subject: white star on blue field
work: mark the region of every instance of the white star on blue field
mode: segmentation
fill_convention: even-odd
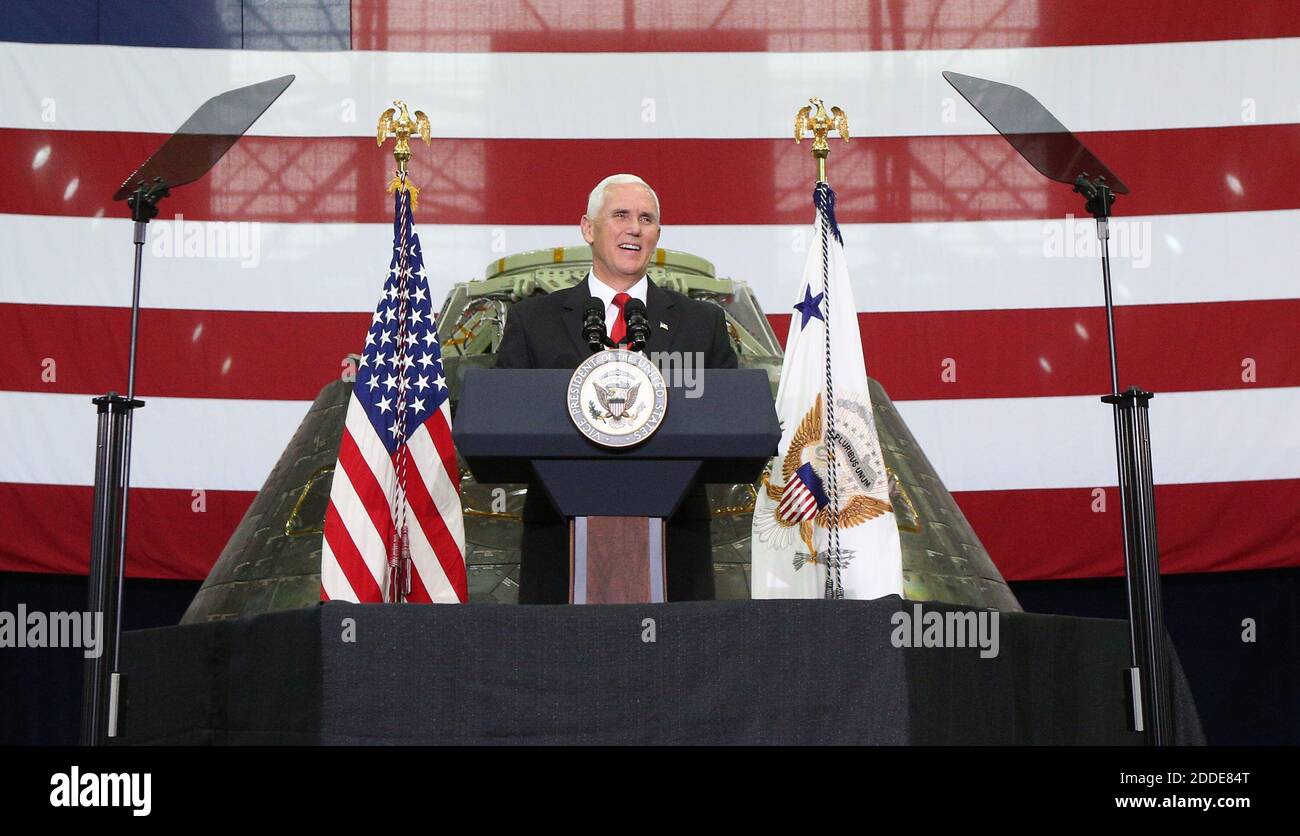
[[[404,435],[407,439],[447,399],[449,392],[444,375],[434,313],[419,241],[413,227],[408,194],[398,191],[398,217],[404,217],[407,259],[405,295],[400,292],[401,276],[399,272],[402,222],[395,220],[394,252],[381,299],[373,316],[355,381],[354,392],[391,455],[396,451],[403,430],[399,423],[399,406],[404,405],[406,413]],[[399,319],[403,300],[405,304],[406,331],[402,345],[398,345]]]

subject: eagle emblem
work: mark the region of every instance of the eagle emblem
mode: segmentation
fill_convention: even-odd
[[[394,100],[394,107],[389,108],[380,115],[377,127],[377,145],[381,147],[389,137],[395,138],[394,156],[398,164],[398,173],[388,185],[388,192],[393,193],[399,190],[410,192],[412,209],[418,208],[418,188],[406,181],[405,173],[411,154],[409,139],[414,134],[428,144],[431,140],[431,126],[427,114],[420,110],[415,110],[413,119],[406,103],[401,100]]]
[[[592,382],[600,404],[613,419],[621,419],[628,407],[636,403],[640,384],[622,385],[615,384],[605,388],[598,382]]]
[[[809,462],[816,464],[819,456],[836,455],[837,469],[845,487],[855,480],[861,488],[862,476],[855,474],[852,464],[856,458],[850,439],[839,437],[829,448],[823,444],[824,426],[822,394],[818,393],[812,407],[801,420],[791,437],[787,451],[781,462],[781,485],[773,485],[768,471],[763,474],[762,484],[767,498],[772,501],[772,508],[757,510],[760,536],[777,548],[785,548],[796,533],[807,547],[810,554],[818,554],[813,542],[814,526],[829,528],[832,515],[830,506],[820,507],[813,519],[797,520],[786,519],[779,511],[784,494],[799,469]],[[841,500],[834,518],[839,528],[856,526],[893,510],[890,502],[861,492],[841,490]]]
[[[829,116],[821,98],[809,98],[810,105],[802,108],[797,112],[794,125],[794,138],[796,143],[800,143],[806,132],[810,130],[814,133],[814,151],[830,151],[826,138],[829,131],[835,130],[844,141],[850,140],[847,115],[838,107],[831,107]]]
[[[640,353],[619,349],[597,352],[578,365],[569,383],[566,398],[569,415],[579,432],[598,445],[611,448],[624,448],[643,442],[661,426],[667,407],[667,386],[663,375],[653,362]]]

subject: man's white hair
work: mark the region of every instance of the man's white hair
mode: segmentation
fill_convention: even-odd
[[[625,184],[634,184],[642,186],[647,190],[654,201],[656,216],[660,214],[659,200],[653,189],[641,178],[632,174],[622,173],[609,176],[598,183],[589,195],[587,210],[587,216],[595,221],[604,205],[605,193],[609,186]]]

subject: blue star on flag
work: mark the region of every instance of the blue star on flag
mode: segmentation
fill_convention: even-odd
[[[794,309],[802,315],[801,329],[805,327],[813,317],[825,321],[820,309],[824,294],[820,293],[813,297],[809,287],[805,287],[805,296],[803,301],[795,304]]]

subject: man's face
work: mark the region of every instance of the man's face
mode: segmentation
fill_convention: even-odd
[[[635,183],[614,184],[606,189],[603,204],[597,217],[582,216],[581,223],[583,237],[592,248],[594,267],[597,277],[608,282],[633,284],[642,277],[658,243],[660,233],[659,220],[654,201],[647,189]]]

